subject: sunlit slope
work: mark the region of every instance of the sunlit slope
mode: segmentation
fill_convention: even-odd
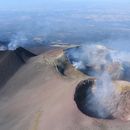
[[[61,48],[56,50],[52,50],[38,56],[30,58],[25,64],[20,67],[6,83],[7,84],[3,85],[0,91],[0,130],[84,130],[88,129],[119,130],[119,128],[124,128],[125,130],[129,130],[129,126],[130,126],[129,122],[124,123],[120,122],[115,121],[113,124],[113,121],[97,120],[84,115],[78,109],[74,101],[74,95],[75,89],[78,83],[83,79],[87,79],[88,77],[82,74],[76,70],[67,62],[68,66],[65,70],[64,76],[58,71],[57,66],[58,65],[57,61],[61,55],[63,56],[63,52]],[[72,76],[73,73],[76,76]]]

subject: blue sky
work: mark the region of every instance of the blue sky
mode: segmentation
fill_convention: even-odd
[[[14,9],[21,10],[28,9],[32,10],[30,9],[41,8],[57,8],[71,6],[69,7],[73,6],[72,7],[76,6],[80,6],[82,7],[85,3],[87,6],[91,6],[96,5],[97,7],[100,6],[112,6],[112,7],[114,6],[126,8],[124,7],[128,6],[126,7],[130,6],[130,0],[0,0],[0,8],[5,9]]]

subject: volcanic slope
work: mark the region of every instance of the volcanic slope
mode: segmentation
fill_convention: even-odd
[[[14,51],[9,50],[1,51],[0,52],[0,77],[1,75],[0,80],[0,86],[4,86],[2,85],[5,84],[8,80],[22,65],[30,58],[34,56],[36,56],[36,55],[32,53],[21,47],[18,48]]]
[[[129,130],[130,126],[130,122],[125,122],[114,120],[116,121],[110,120],[101,120],[89,117],[81,113],[77,107],[74,101],[74,95],[75,89],[77,85],[81,80],[90,78],[86,76],[73,68],[69,63],[63,63],[66,65],[62,65],[62,62],[65,61],[63,51],[62,49],[56,49],[44,53],[38,56],[33,57],[27,60],[6,82],[4,85],[1,85],[0,94],[0,130],[93,130],[91,129],[98,130],[120,130],[122,129]]]

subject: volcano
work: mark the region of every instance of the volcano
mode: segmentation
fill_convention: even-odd
[[[121,80],[130,81],[130,64],[129,57],[126,57],[127,54],[123,54],[114,50],[110,49],[100,45],[92,45],[84,47],[80,46],[79,46],[65,50],[65,53],[70,63],[71,64],[77,69],[85,74],[90,76],[94,76],[97,77],[97,76],[102,74],[105,71],[107,71],[110,75],[113,80]]]
[[[2,51],[0,53],[1,62],[0,60],[0,75],[1,73],[0,84],[1,86],[6,83],[9,78],[11,78],[14,73],[30,58],[36,56],[36,55],[21,47],[17,48],[16,50],[12,51],[8,50]]]
[[[129,82],[121,81],[117,81],[114,83],[116,88],[114,92],[115,93],[111,93],[111,97],[107,98],[107,101],[104,97],[104,99],[102,99],[103,97],[100,98],[101,102],[97,99],[98,97],[95,98],[95,89],[97,89],[99,88],[96,88],[95,83],[96,81],[93,79],[88,79],[83,81],[82,81],[78,84],[75,92],[74,99],[78,107],[81,111],[82,112],[87,115],[91,117],[93,117],[101,119],[101,118],[106,119],[113,119],[130,120],[130,100],[129,102],[130,94],[130,84]]]
[[[70,61],[66,53],[67,48],[59,48],[52,48],[45,52],[41,54],[36,56],[31,52],[22,48],[12,51],[1,52],[0,56],[2,65],[0,69],[4,69],[5,74],[4,79],[4,84],[1,83],[0,96],[0,129],[3,130],[53,130],[84,130],[88,129],[118,130],[122,129],[129,130],[130,126],[129,117],[129,82],[125,81],[116,80],[112,80],[112,82],[115,87],[116,93],[118,93],[121,100],[118,103],[118,109],[111,114],[105,118],[100,118],[99,114],[95,113],[95,111],[90,110],[88,106],[93,104],[85,104],[89,102],[88,93],[90,90],[90,94],[95,91],[95,82],[99,81],[99,77],[86,74],[82,71],[74,66]],[[11,71],[10,77],[7,77],[7,74]],[[3,79],[2,75],[0,78]]]

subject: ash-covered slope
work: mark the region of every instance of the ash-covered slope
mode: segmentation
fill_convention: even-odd
[[[67,62],[67,66],[63,67],[64,71],[64,75],[57,70],[57,66],[62,67],[62,63],[64,63],[63,49],[55,49],[57,50],[52,50],[38,56],[30,58],[24,65],[20,67],[10,79],[5,84],[0,91],[0,130],[92,130],[90,129],[99,130],[120,130],[122,129],[129,130],[130,126],[130,122],[124,122],[116,120],[101,120],[95,119],[85,115],[81,112],[79,110],[76,105],[74,101],[74,96],[75,90],[78,84],[81,80],[85,79],[89,81],[88,77],[82,74],[74,68]],[[76,76],[71,76],[74,74]]]
[[[15,73],[6,83],[2,88],[0,91],[0,129],[5,130],[9,129],[12,130],[24,130],[22,129],[29,130],[43,130],[41,129],[49,130],[50,125],[49,124],[54,121],[54,119],[59,112],[58,113],[59,109],[63,115],[62,114],[62,118],[65,113],[68,115],[71,112],[67,113],[61,108],[63,104],[64,108],[70,109],[74,105],[73,102],[73,95],[68,93],[72,93],[74,85],[76,81],[71,80],[66,77],[62,77],[57,71],[55,68],[54,60],[59,54],[58,50],[55,51],[52,51],[43,55],[37,56],[32,58],[28,60],[28,62],[18,69]],[[61,129],[61,125],[59,128],[58,123],[59,122],[53,122],[57,124],[55,129]],[[57,121],[60,121],[60,117],[57,116]],[[53,121],[49,120],[53,117]],[[67,118],[65,116],[64,122]],[[53,124],[51,124],[51,127],[53,127]],[[69,102],[70,99],[72,103]],[[66,107],[70,106],[70,108]],[[45,126],[40,126],[43,125]]]
[[[12,51],[10,50],[0,51],[0,86],[1,86],[7,82],[5,81],[9,81],[8,80],[22,65],[31,57],[35,56],[36,55],[32,53],[21,47],[17,48],[16,50]]]

